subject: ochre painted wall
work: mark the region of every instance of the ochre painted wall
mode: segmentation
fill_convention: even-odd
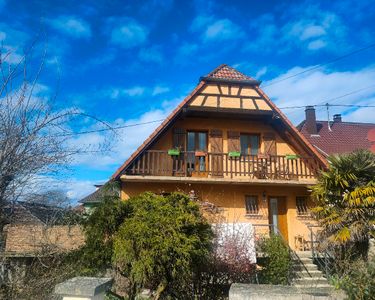
[[[206,201],[214,204],[220,208],[224,220],[229,223],[238,222],[249,222],[253,224],[269,224],[268,207],[268,199],[271,197],[277,197],[284,198],[287,203],[287,214],[288,236],[290,247],[295,247],[295,236],[299,235],[303,235],[305,240],[309,240],[309,232],[306,225],[310,223],[315,223],[310,219],[302,219],[297,217],[296,206],[296,196],[308,196],[307,187],[295,187],[263,185],[265,186],[247,185],[221,184],[193,184],[157,183],[123,182],[121,197],[125,200],[146,191],[160,193],[178,191],[188,193],[193,190],[198,197],[199,201]],[[246,216],[245,201],[245,195],[254,195],[258,196],[259,210],[259,215],[250,217]],[[266,202],[263,198],[263,192],[266,196]],[[264,227],[258,230],[268,231]]]
[[[272,132],[275,133],[277,146],[277,155],[296,154],[296,152],[287,142],[283,140],[271,126],[261,121],[252,121],[229,119],[196,118],[190,118],[186,118],[176,121],[173,127],[168,130],[150,149],[155,150],[167,150],[172,147],[173,139],[172,132],[173,134],[173,128],[180,128],[188,130],[197,130],[208,131],[214,129],[219,129],[223,131],[223,148],[224,152],[228,152],[228,148],[227,135],[228,131],[236,131],[242,133],[251,133],[263,135],[263,134]],[[260,152],[264,152],[264,144],[261,140]],[[209,143],[208,151],[211,151]]]

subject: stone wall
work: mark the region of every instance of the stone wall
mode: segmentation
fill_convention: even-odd
[[[75,225],[73,226],[54,226],[32,225],[7,225],[4,230],[6,235],[5,244],[5,252],[20,253],[30,253],[39,252],[44,250],[61,251],[66,251],[78,248],[84,244],[84,235],[80,226]]]

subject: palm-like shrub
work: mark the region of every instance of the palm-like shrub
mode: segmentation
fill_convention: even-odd
[[[329,157],[330,166],[328,170],[321,173],[317,185],[313,187],[313,194],[316,200],[316,207],[312,210],[322,227],[322,235],[330,244],[343,247],[353,245],[357,247],[357,253],[361,253],[365,258],[367,252],[369,237],[374,236],[375,214],[375,155],[367,150],[359,150],[349,154]]]

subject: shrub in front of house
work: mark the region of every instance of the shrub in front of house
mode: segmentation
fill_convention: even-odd
[[[292,261],[289,250],[282,238],[278,235],[272,234],[269,238],[265,238],[260,241],[259,248],[263,255],[264,256],[260,264],[262,269],[261,268],[259,279],[261,283],[272,284],[280,284],[284,285],[289,284],[292,265]]]
[[[147,288],[153,291],[155,299],[181,299],[192,293],[192,282],[198,268],[206,264],[211,252],[213,236],[211,226],[205,221],[200,212],[197,204],[184,194],[176,193],[166,196],[157,195],[152,193],[144,193],[126,201],[130,209],[130,213],[124,220],[114,238],[113,259],[115,266],[119,272],[129,280],[129,287],[127,293],[130,299],[134,299],[141,289]]]

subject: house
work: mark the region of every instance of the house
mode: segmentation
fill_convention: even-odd
[[[93,193],[90,194],[78,201],[83,207],[84,208],[84,212],[88,213],[100,203],[101,203],[103,194],[102,185],[94,185],[96,189]]]
[[[348,153],[358,149],[367,149],[375,153],[375,123],[344,122],[341,115],[337,114],[333,116],[333,121],[316,121],[315,107],[311,106],[307,106],[305,110],[305,120],[298,125],[297,127],[305,137],[319,152],[325,156],[336,154]]]
[[[176,108],[113,175],[111,179],[121,181],[121,198],[125,200],[144,191],[150,191],[161,194],[176,191],[183,191],[201,203],[209,203],[217,207],[220,214],[227,223],[251,223],[256,231],[267,233],[271,230],[279,231],[292,248],[298,249],[300,241],[309,241],[309,225],[315,222],[308,216],[309,198],[309,187],[316,182],[316,177],[319,170],[326,167],[326,159],[292,124],[260,88],[260,82],[242,73],[227,65],[221,65],[206,76],[200,78],[199,84]]]

